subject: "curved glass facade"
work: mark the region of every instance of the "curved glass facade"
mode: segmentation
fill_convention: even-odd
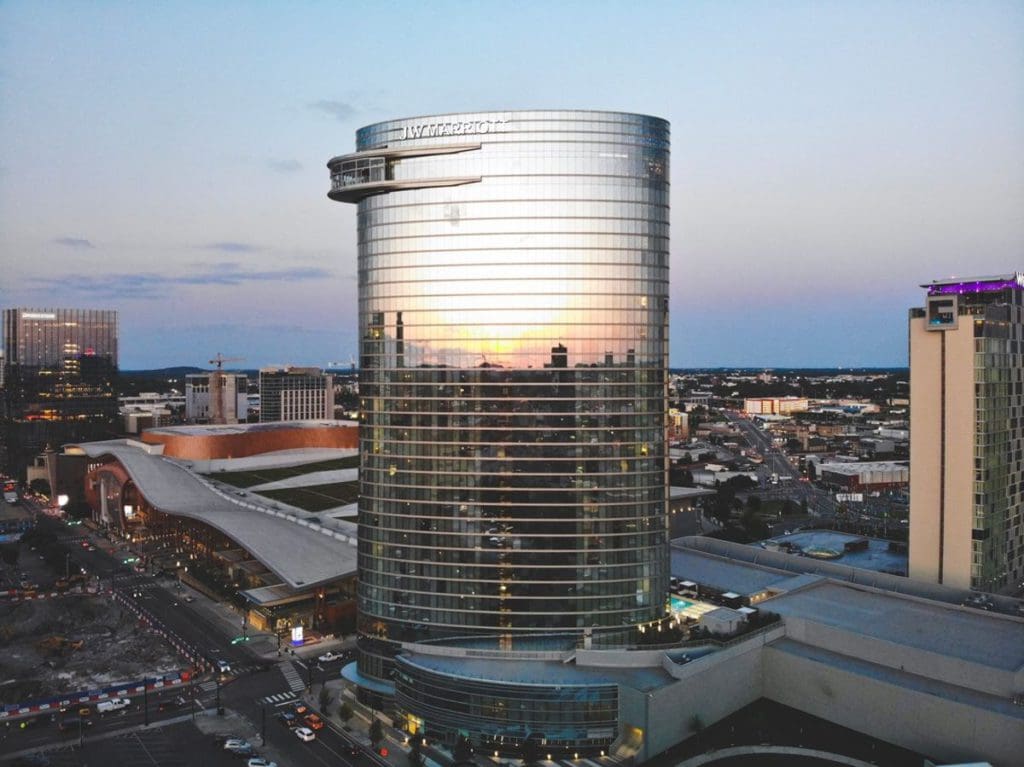
[[[515,681],[489,679],[477,669],[481,663],[486,670],[487,661],[468,661],[465,668],[449,671],[442,667],[461,665],[450,660],[439,669],[431,668],[431,657],[411,658],[400,654],[395,675],[396,701],[401,709],[415,712],[434,735],[452,743],[460,732],[469,732],[483,751],[513,752],[527,738],[537,739],[549,751],[595,751],[608,747],[617,729],[618,711],[618,686],[614,681],[582,678],[565,680],[566,673],[560,669],[551,670],[538,665],[528,673],[519,673]]]
[[[387,680],[397,644],[485,634],[512,648],[536,633],[583,634],[663,618],[668,576],[665,419],[668,308],[669,128],[663,119],[630,114],[582,111],[525,111],[432,116],[377,123],[357,131],[357,152],[331,160],[331,199],[358,203],[361,439],[359,550],[360,672]]]

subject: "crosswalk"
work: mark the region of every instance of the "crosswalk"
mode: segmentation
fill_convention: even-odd
[[[291,661],[281,663],[279,667],[292,692],[297,692],[305,689],[306,685],[301,676]]]
[[[271,705],[278,706],[287,704],[297,700],[299,696],[296,692],[283,692],[277,694],[266,696],[256,701],[261,705]]]
[[[214,691],[217,687],[217,680],[207,680],[198,685],[198,689],[203,693],[208,693]]]

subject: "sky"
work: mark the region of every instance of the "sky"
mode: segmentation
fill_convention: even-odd
[[[327,159],[353,150],[356,128],[389,118],[486,109],[553,108],[609,109],[658,115],[672,122],[671,367],[906,366],[908,307],[923,304],[921,284],[939,278],[1007,273],[1024,268],[1024,3],[1016,2],[532,2],[180,2],[0,2],[0,306],[117,308],[123,369],[206,364],[217,353],[246,359],[237,366],[346,364],[356,352],[356,207],[328,201]]]

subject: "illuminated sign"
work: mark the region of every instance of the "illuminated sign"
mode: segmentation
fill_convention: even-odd
[[[52,320],[56,320],[56,314],[52,313],[23,312],[21,316],[22,319],[30,319],[41,320],[45,319]]]
[[[291,640],[292,644],[299,645],[303,644],[303,628],[301,625],[291,628]]]
[[[399,139],[403,140],[444,136],[483,134],[504,130],[507,120],[471,120],[469,121],[439,122],[402,126]]]

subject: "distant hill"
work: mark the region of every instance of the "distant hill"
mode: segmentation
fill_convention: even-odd
[[[157,378],[180,377],[190,374],[206,372],[203,368],[183,366],[144,370],[120,370],[118,375],[134,378]]]

